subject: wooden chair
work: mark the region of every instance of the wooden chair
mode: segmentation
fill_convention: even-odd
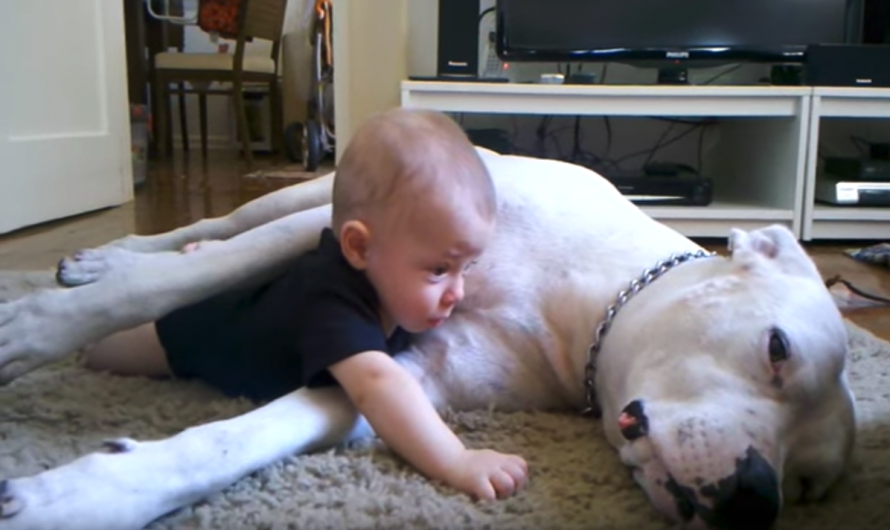
[[[163,21],[156,20],[151,17],[146,16],[145,41],[149,54],[147,61],[147,74],[151,77],[155,67],[155,54],[174,48],[180,53],[184,52],[185,41],[184,36],[184,26]],[[186,82],[178,82],[176,92],[178,98],[180,130],[184,132],[188,130],[186,107]],[[166,149],[172,150],[172,125],[169,118],[166,122]],[[159,97],[153,86],[150,93],[151,108],[155,109],[159,108]],[[153,145],[153,152],[158,152],[157,141],[161,137],[156,128],[158,122],[155,122]],[[183,151],[188,152],[190,148],[188,135],[184,133],[181,138]],[[174,2],[174,8],[179,7]]]
[[[240,0],[238,19],[238,31],[234,53],[195,53],[161,52],[154,56],[152,91],[158,94],[157,122],[159,157],[164,159],[169,144],[166,137],[170,118],[169,99],[171,93],[196,93],[199,97],[202,155],[207,156],[207,122],[206,99],[208,95],[230,95],[234,101],[235,115],[243,153],[248,165],[252,165],[253,159],[244,100],[244,88],[246,84],[267,84],[271,110],[271,142],[273,151],[280,151],[283,122],[279,75],[279,55],[287,0]],[[246,43],[255,39],[264,39],[272,42],[270,57],[245,55]],[[172,88],[171,83],[190,82],[188,89]],[[231,88],[215,87],[212,83],[227,83]]]

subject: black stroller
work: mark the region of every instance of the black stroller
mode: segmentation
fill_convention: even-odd
[[[332,0],[315,0],[313,12],[312,30],[310,32],[310,42],[313,48],[311,84],[306,123],[293,122],[286,127],[284,133],[284,144],[288,158],[294,162],[301,161],[306,171],[315,171],[327,154],[334,151],[335,141],[333,87],[332,11]]]

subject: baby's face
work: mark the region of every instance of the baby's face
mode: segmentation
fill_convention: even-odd
[[[463,211],[420,222],[414,226],[402,227],[375,240],[369,254],[367,273],[380,297],[383,308],[383,320],[388,332],[390,326],[397,325],[415,334],[436,327],[449,317],[455,306],[464,297],[464,276],[486,247],[494,231],[494,221],[472,212]]]

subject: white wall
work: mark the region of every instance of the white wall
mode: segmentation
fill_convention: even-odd
[[[409,44],[407,69],[410,75],[427,76],[433,76],[436,72],[438,28],[438,0],[410,0],[408,7],[408,36]]]
[[[411,41],[408,23],[409,5],[418,0],[335,0],[334,5],[334,49],[335,123],[338,160],[355,127],[370,115],[400,105],[400,83],[408,74],[408,60]]]

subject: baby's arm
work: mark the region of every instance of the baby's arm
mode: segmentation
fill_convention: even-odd
[[[527,464],[521,457],[506,455],[489,450],[468,450],[442,420],[415,379],[388,355],[382,352],[370,351],[347,358],[329,369],[380,437],[395,451],[428,477],[444,481],[459,490],[480,499],[489,500],[510,496],[524,485],[527,475]]]

